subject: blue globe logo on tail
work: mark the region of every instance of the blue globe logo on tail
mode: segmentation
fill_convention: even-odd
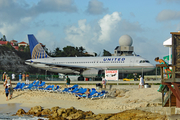
[[[30,46],[31,58],[34,59],[49,58],[49,57],[46,53],[42,46],[41,45],[34,36],[35,35],[31,34],[29,35],[28,36],[29,44]]]
[[[40,44],[37,44],[34,48],[31,55],[31,58],[34,59],[44,58],[48,58],[49,57],[44,50]]]

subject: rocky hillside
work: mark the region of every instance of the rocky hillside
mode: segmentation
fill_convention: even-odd
[[[25,60],[26,58],[30,59],[30,53],[19,52],[7,47],[8,46],[0,46],[0,73],[4,71],[9,72],[13,72],[17,73],[22,72],[22,73],[29,72],[33,71],[35,68],[32,68],[32,67],[25,64]]]

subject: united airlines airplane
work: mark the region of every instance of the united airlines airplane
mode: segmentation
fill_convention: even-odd
[[[96,76],[101,73],[105,70],[119,70],[120,73],[138,73],[152,71],[155,67],[147,60],[139,56],[114,56],[94,57],[52,57],[48,56],[41,45],[37,40],[33,34],[29,34],[28,37],[30,47],[31,57],[33,59],[26,60],[26,62],[25,63],[34,67],[42,69],[53,72],[61,73],[66,74],[80,74],[84,76],[85,77],[92,76]]]

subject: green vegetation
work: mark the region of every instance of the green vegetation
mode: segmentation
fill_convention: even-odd
[[[111,56],[111,53],[108,51],[104,49],[103,52],[103,56]]]
[[[60,50],[60,49],[58,46],[53,52],[49,52],[48,54],[53,57],[73,57],[78,56],[76,57],[85,56],[94,56],[89,54],[85,51],[85,48],[81,47],[83,46],[79,47],[67,46],[62,49],[64,50]]]

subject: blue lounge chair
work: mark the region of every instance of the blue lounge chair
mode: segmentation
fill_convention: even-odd
[[[48,90],[47,92],[58,92],[58,89],[61,87],[57,86],[55,90],[53,86],[52,90]]]
[[[95,95],[97,91],[93,89],[91,89],[90,92],[91,93],[87,95],[85,94],[79,95],[81,94],[76,94],[76,96],[84,98],[93,98],[91,97]]]
[[[48,90],[46,89],[51,88],[52,85],[49,85],[45,88],[40,88],[37,90],[41,91]]]
[[[14,90],[18,90],[16,89],[20,88],[21,84],[19,81],[16,86],[16,87],[13,88]]]
[[[21,83],[21,86],[16,90],[23,90],[23,89],[25,85],[25,83]]]
[[[32,82],[30,85],[29,83],[29,86],[23,89],[26,90],[28,90],[26,89],[31,90],[33,86]]]
[[[38,81],[34,84],[36,85],[33,85],[31,90],[36,90],[38,85],[39,85],[39,81]]]
[[[77,94],[84,94],[87,90],[87,88],[83,88],[78,91],[73,93],[76,95]]]
[[[103,92],[96,92],[96,95],[94,97],[93,95],[91,99],[98,98],[104,98],[102,99],[107,98],[106,94],[108,93],[105,91],[101,91]]]
[[[57,92],[64,93],[65,93],[69,91],[69,89],[68,88],[63,88],[65,89]]]
[[[34,90],[38,90],[39,88],[43,88],[45,86],[45,82],[43,82],[39,85],[34,85]]]
[[[71,91],[67,91],[68,94],[73,94],[73,93],[78,91],[80,89],[76,87],[77,88],[73,88],[75,89]]]
[[[50,87],[45,90],[44,91],[44,92],[48,92],[50,90],[48,89],[53,89],[54,85],[51,85]]]
[[[74,86],[67,88],[70,90],[72,90],[78,87],[78,84],[77,84],[73,85]]]

